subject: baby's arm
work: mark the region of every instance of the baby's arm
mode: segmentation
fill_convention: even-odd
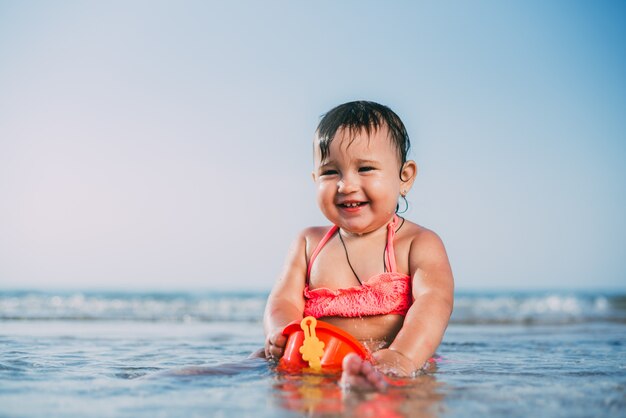
[[[265,354],[267,358],[280,358],[283,354],[286,338],[282,335],[282,331],[286,325],[295,320],[301,320],[303,316],[304,304],[303,292],[305,284],[306,268],[306,231],[303,231],[290,247],[283,271],[279,279],[274,286],[266,305],[264,316],[264,329],[266,337],[265,346]]]
[[[453,278],[447,255],[441,239],[432,231],[424,230],[413,241],[409,256],[409,267],[413,277],[412,290],[414,301],[405,318],[403,326],[388,349],[380,350],[373,355],[378,369],[384,372],[404,376],[408,376],[419,370],[434,353],[441,342],[453,309]]]

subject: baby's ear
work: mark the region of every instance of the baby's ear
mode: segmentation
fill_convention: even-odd
[[[401,173],[401,178],[405,183],[409,183],[410,187],[414,181],[417,174],[418,170],[417,164],[413,160],[409,160],[404,163]]]
[[[316,180],[316,175],[315,171],[312,171],[311,173],[312,179],[315,183]]]

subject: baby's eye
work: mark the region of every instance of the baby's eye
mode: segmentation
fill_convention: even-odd
[[[330,169],[326,169],[321,172],[321,175],[324,176],[334,175],[338,174],[337,170]]]
[[[359,167],[359,172],[367,172],[375,170],[375,168],[370,166]]]

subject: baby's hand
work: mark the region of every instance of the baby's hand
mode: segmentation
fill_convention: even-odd
[[[383,391],[387,386],[387,382],[384,375],[373,366],[371,362],[364,360],[356,354],[350,352],[343,360],[342,366],[343,370],[340,383],[345,388],[360,390],[376,390]]]
[[[390,375],[398,377],[413,377],[417,369],[414,365],[412,361],[400,352],[392,349],[382,349],[377,351],[373,354],[373,358],[378,370],[387,375]]]
[[[282,329],[271,332],[266,339],[265,346],[265,356],[267,359],[274,360],[280,359],[283,355],[285,346],[287,341],[287,337],[282,334]]]

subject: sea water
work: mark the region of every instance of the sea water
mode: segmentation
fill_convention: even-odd
[[[626,294],[596,293],[543,292],[539,293],[457,293],[455,311],[438,354],[437,368],[413,379],[398,379],[383,393],[361,393],[340,388],[334,375],[276,373],[272,364],[247,356],[263,344],[261,320],[266,293],[149,293],[0,291],[0,417],[130,417],[213,416],[288,417],[295,416],[424,417],[530,417],[626,417]]]

